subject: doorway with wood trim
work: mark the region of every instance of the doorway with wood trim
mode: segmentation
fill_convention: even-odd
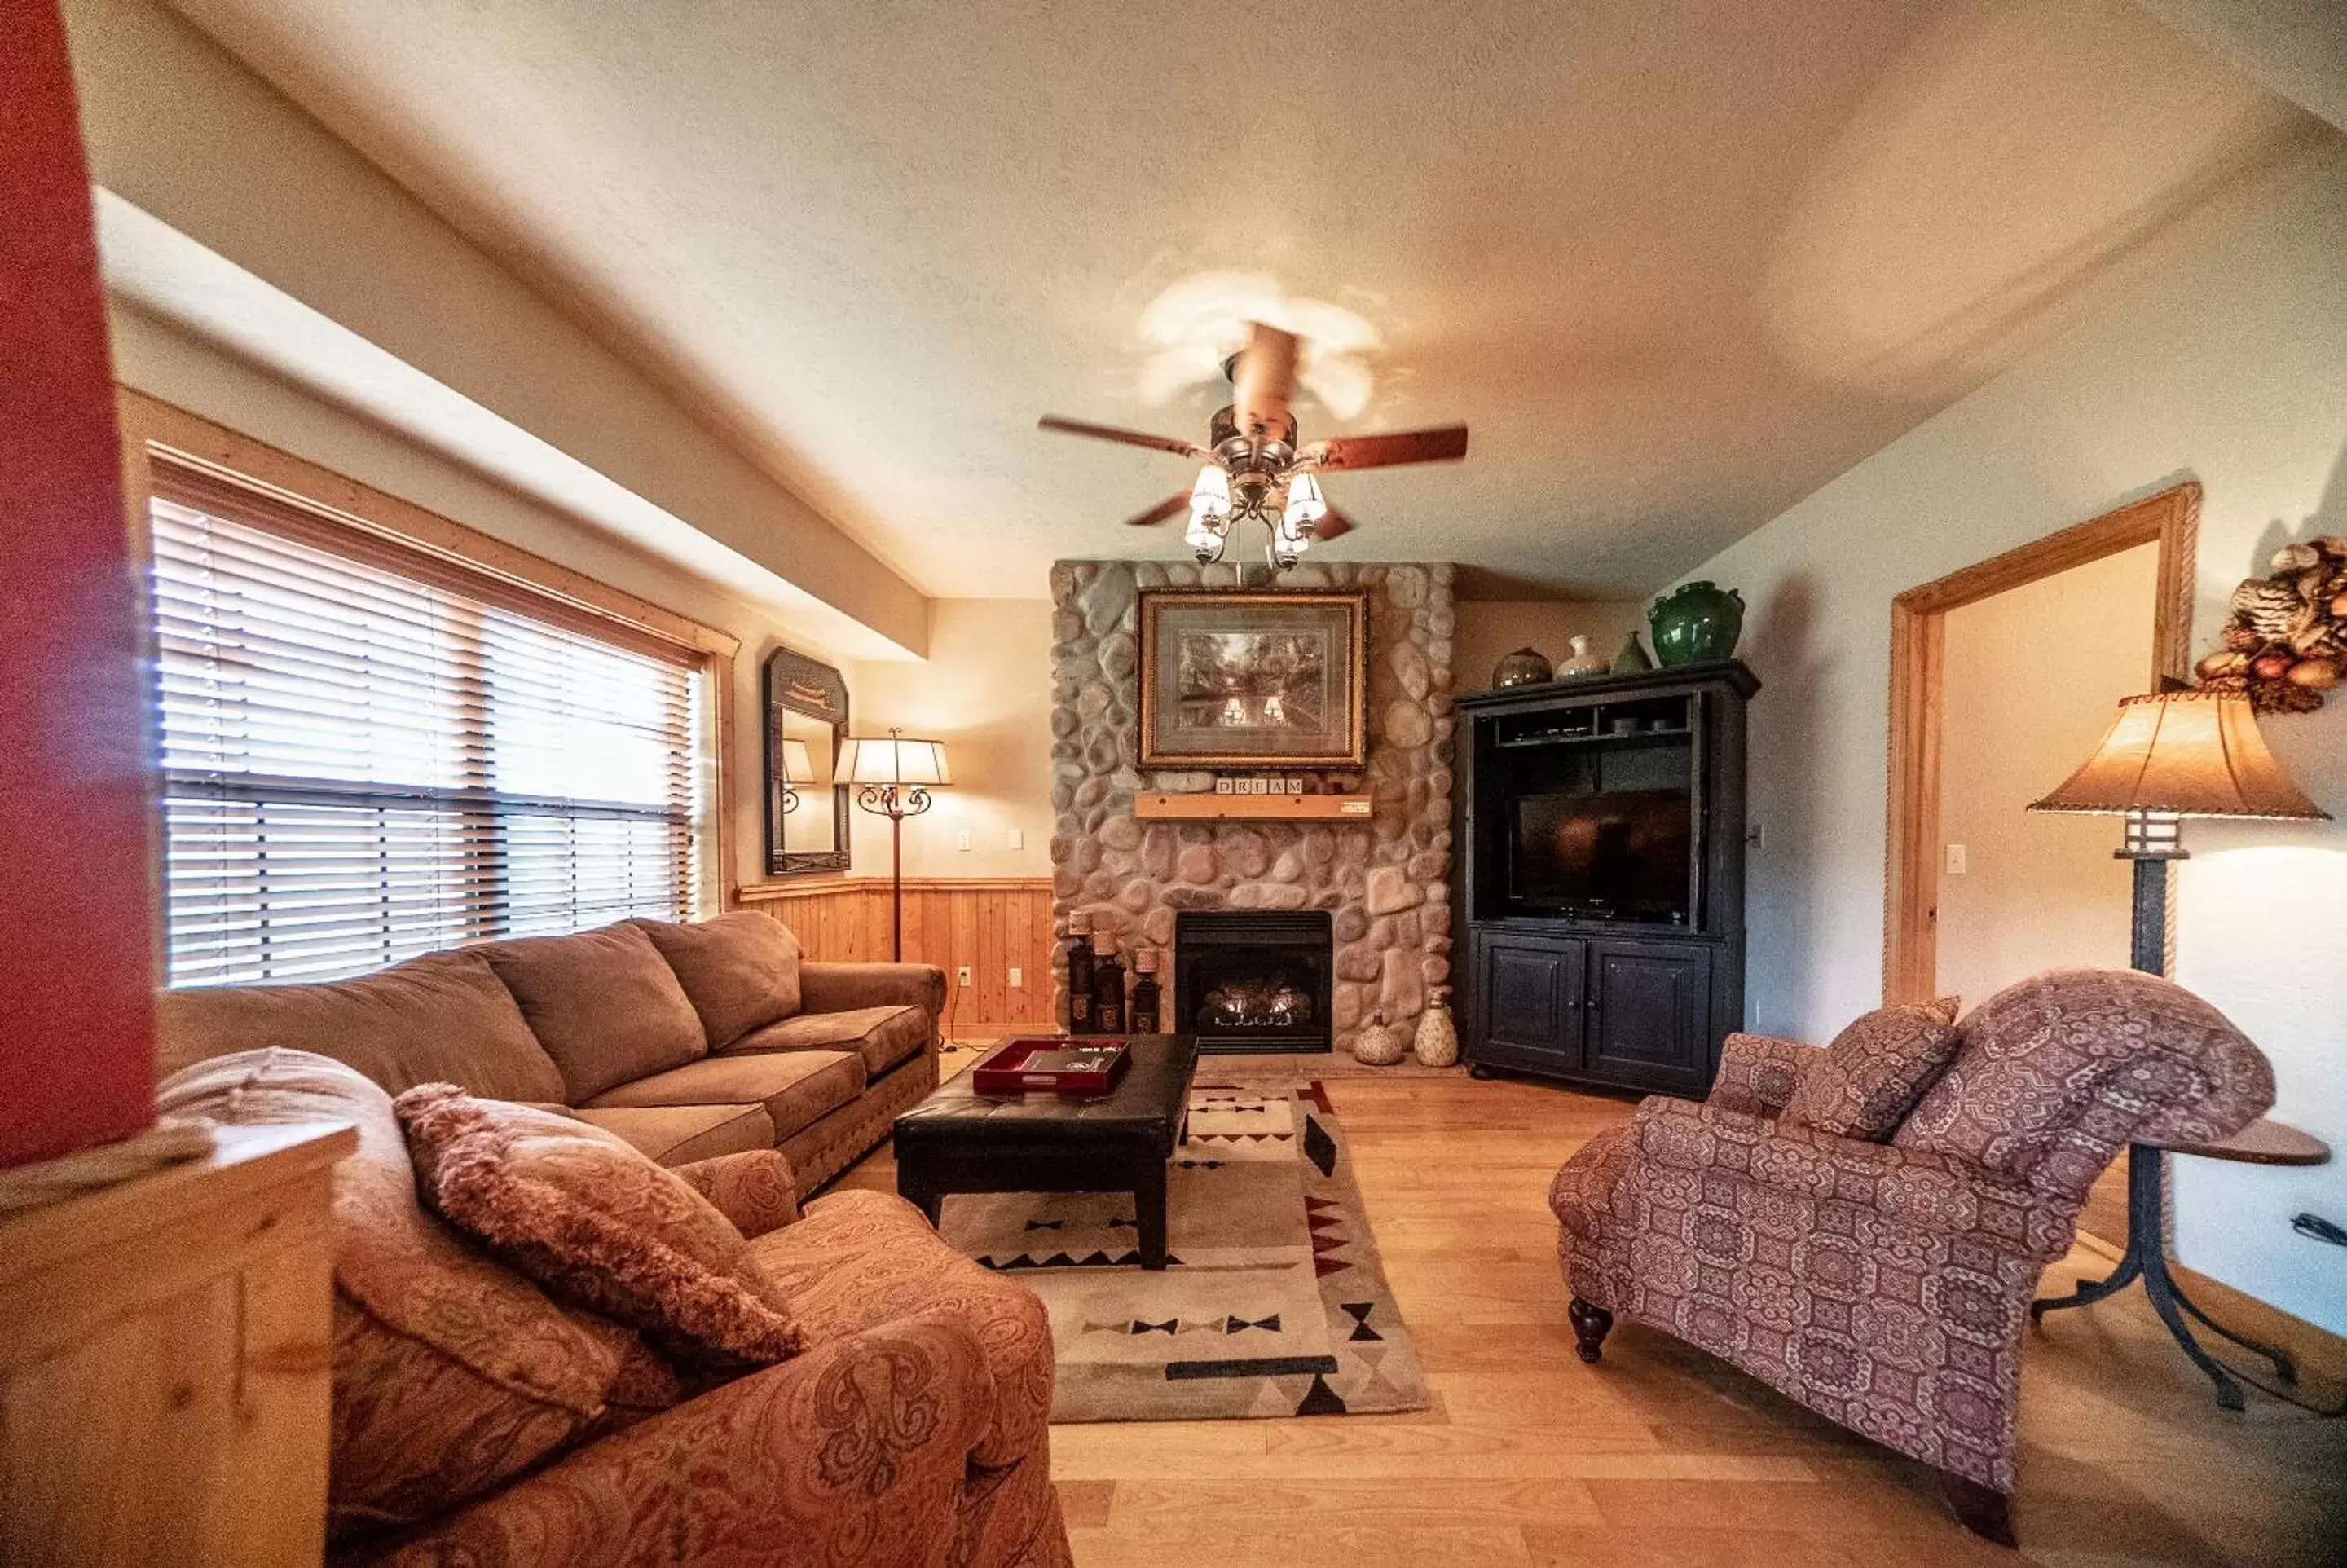
[[[1942,866],[1942,745],[1947,709],[1948,619],[1950,612],[2145,546],[2156,547],[2153,601],[2150,606],[2150,662],[2140,690],[2153,690],[2164,676],[2182,680],[2188,674],[2192,585],[2200,487],[2189,481],[1901,594],[1892,604],[1884,968],[1886,1001],[1924,1001],[1936,995]],[[2063,639],[2093,636],[2093,628],[2050,628],[2036,662],[2013,672],[2018,682],[2058,680]],[[2089,735],[2078,750],[2083,758],[2096,737]]]
[[[2062,779],[2100,738],[2118,699],[2186,673],[2199,487],[2186,483],[1901,594],[1893,602],[1884,973],[1885,1000],[1904,1002],[1955,993],[1967,1009],[2008,984],[2050,967],[2127,964],[2131,905],[2127,864],[2110,857],[2118,837],[2098,818],[2027,814],[2025,805]],[[2081,1227],[2116,1242],[2125,1235],[2123,1194],[2098,1187]]]

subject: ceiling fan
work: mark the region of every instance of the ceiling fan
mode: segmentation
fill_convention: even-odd
[[[1293,334],[1258,323],[1249,323],[1247,343],[1224,366],[1233,384],[1233,402],[1214,414],[1207,445],[1053,416],[1038,421],[1045,429],[1172,453],[1204,462],[1195,484],[1126,521],[1135,527],[1156,525],[1189,509],[1186,540],[1201,563],[1220,560],[1233,524],[1251,518],[1270,531],[1266,554],[1275,569],[1291,569],[1314,539],[1333,539],[1352,529],[1352,521],[1325,500],[1317,476],[1321,473],[1460,459],[1468,449],[1468,431],[1463,424],[1399,433],[1335,437],[1299,446],[1292,411],[1300,341]]]

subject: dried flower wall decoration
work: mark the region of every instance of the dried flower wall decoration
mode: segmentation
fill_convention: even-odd
[[[2259,713],[2312,712],[2347,673],[2347,536],[2327,535],[2283,547],[2272,559],[2270,576],[2243,580],[2233,595],[2220,650],[2200,661],[2196,671],[2205,686],[2245,692]]]

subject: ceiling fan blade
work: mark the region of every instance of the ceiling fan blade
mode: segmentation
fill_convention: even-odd
[[[1190,457],[1207,458],[1212,455],[1188,440],[1067,419],[1056,416],[1045,416],[1038,421],[1039,428],[1167,452]]]
[[[1357,526],[1353,520],[1339,509],[1331,506],[1314,526],[1314,539],[1324,542],[1339,538],[1354,530]]]
[[[1414,431],[1337,437],[1309,445],[1298,456],[1298,463],[1324,471],[1354,470],[1427,462],[1458,460],[1468,451],[1468,429],[1462,425]]]
[[[1191,492],[1185,489],[1177,492],[1149,510],[1126,519],[1126,527],[1143,527],[1160,524],[1183,511],[1189,506]]]
[[[1296,387],[1299,342],[1295,335],[1263,323],[1248,323],[1249,338],[1234,368],[1233,419],[1238,431],[1253,437],[1286,430]]]

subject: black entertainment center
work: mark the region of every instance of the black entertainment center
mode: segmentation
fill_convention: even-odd
[[[1699,1097],[1709,1090],[1726,1033],[1742,1026],[1746,704],[1759,682],[1741,662],[1729,661],[1578,679],[1460,697],[1465,839],[1466,1012],[1461,1050],[1479,1076],[1499,1070]]]

